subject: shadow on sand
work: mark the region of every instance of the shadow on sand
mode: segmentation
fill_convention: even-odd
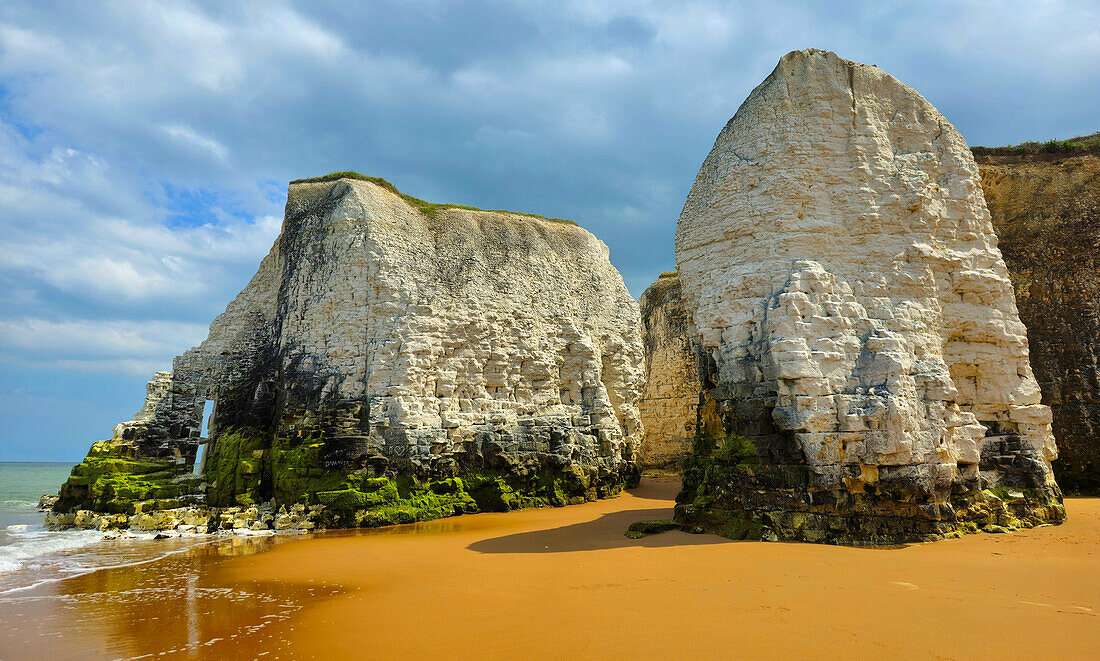
[[[656,509],[630,510],[605,514],[594,520],[551,529],[512,534],[479,541],[467,546],[469,550],[481,553],[553,553],[613,549],[629,547],[657,548],[664,547],[735,543],[731,540],[708,534],[690,534],[674,531],[634,539],[626,538],[625,533],[630,525],[636,521],[671,518],[671,507]]]
[[[666,518],[671,517],[671,508],[681,488],[681,479],[677,476],[648,476],[643,476],[639,486],[625,492],[637,499],[664,501],[668,503],[670,509]]]

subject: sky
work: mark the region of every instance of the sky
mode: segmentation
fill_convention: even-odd
[[[612,259],[636,298],[661,271],[674,269],[674,225],[693,179],[719,131],[748,94],[789,50],[816,47],[883,68],[927,97],[972,144],[995,145],[1074,136],[1100,131],[1100,2],[1077,2],[712,2],[436,1],[184,2],[8,0],[0,5],[0,461],[79,461],[89,446],[141,407],[146,379],[205,337],[208,324],[249,280],[279,232],[288,180],[347,169],[386,178],[403,191],[423,199],[574,219],[609,245]]]

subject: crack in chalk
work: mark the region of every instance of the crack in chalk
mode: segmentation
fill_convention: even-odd
[[[852,126],[854,131],[856,125],[856,118],[857,114],[856,103],[856,97],[854,89],[854,63],[848,63],[847,67],[848,71],[848,82],[851,96],[852,116]]]

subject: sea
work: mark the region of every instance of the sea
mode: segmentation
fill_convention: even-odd
[[[70,472],[73,464],[37,462],[0,462],[0,598],[47,583],[59,581],[107,568],[153,561],[210,541],[210,535],[158,540],[153,533],[106,534],[100,531],[78,530],[51,531],[45,527],[45,513],[37,510],[40,497],[46,494],[56,494]]]
[[[44,526],[45,514],[36,509],[42,494],[55,494],[72,469],[70,463],[0,463],[0,660],[31,658],[99,658],[144,659],[165,656],[176,658],[215,658],[203,652],[224,640],[259,636],[257,645],[265,646],[265,628],[298,612],[320,586],[264,584],[246,579],[239,584],[213,578],[216,566],[233,559],[258,554],[308,535],[241,532],[190,535],[119,532],[78,530],[50,531]],[[216,626],[200,626],[199,614],[211,615]]]

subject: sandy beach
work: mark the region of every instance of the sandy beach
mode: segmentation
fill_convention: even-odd
[[[632,521],[669,517],[678,482],[675,478],[645,478],[641,487],[616,499],[572,507],[470,516],[374,531],[325,533],[308,538],[257,538],[207,544],[156,562],[96,572],[0,599],[0,658],[482,658],[944,658],[1094,658],[1100,643],[1100,499],[1067,499],[1068,523],[1059,526],[888,549],[729,541],[718,537],[671,532],[632,541],[622,534]]]

